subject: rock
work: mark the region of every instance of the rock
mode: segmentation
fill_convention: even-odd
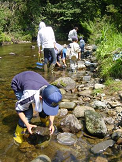
[[[95,154],[98,154],[104,151],[109,147],[112,147],[115,143],[115,141],[111,140],[106,140],[108,141],[104,141],[102,142],[97,144],[91,148],[91,152]]]
[[[38,127],[33,127],[32,130],[33,134],[37,134],[43,136],[49,135],[50,133],[49,128],[47,127],[36,126]]]
[[[67,132],[76,133],[81,130],[82,126],[76,117],[72,114],[68,114],[65,118],[61,120],[60,124],[61,128],[64,132]]]
[[[121,130],[117,129],[119,130],[114,131],[112,135],[112,139],[116,141],[118,141],[119,138],[122,138],[122,130]]]
[[[62,87],[67,90],[71,90],[75,88],[76,84],[74,80],[69,77],[62,77],[58,79],[51,83],[54,85],[60,88],[62,88]]]
[[[92,107],[86,106],[76,106],[74,110],[73,109],[73,113],[78,119],[80,117],[84,117],[84,112],[87,110],[91,110],[95,111]]]
[[[114,107],[122,106],[122,104],[120,102],[116,101],[109,101],[108,104],[109,104],[111,108],[116,108]]]
[[[77,64],[78,62],[77,69],[83,69],[87,67],[85,66],[83,61],[78,61]]]
[[[30,162],[51,162],[51,159],[46,155],[41,155],[39,156],[35,159]]]
[[[95,109],[105,109],[107,106],[105,102],[103,101],[94,101],[92,105],[94,108]]]
[[[101,136],[102,137],[106,135],[107,131],[107,129],[104,121],[101,115],[98,113],[92,110],[86,110],[84,114],[85,114],[85,118],[86,128],[90,134],[97,136]]]
[[[94,87],[96,89],[102,89],[106,86],[105,85],[97,83],[96,83]]]
[[[73,109],[74,109],[74,108],[76,104],[77,103],[71,102],[60,102],[59,105],[60,108]]]
[[[69,151],[64,151],[66,150],[62,151],[58,150],[54,156],[54,159],[53,157],[52,162],[80,162],[77,158],[75,153],[73,151],[73,153]]]
[[[96,162],[108,162],[108,160],[107,159],[100,156],[98,156],[95,161]]]
[[[15,55],[16,54],[12,52],[8,53],[11,55]]]
[[[92,91],[93,90],[88,89],[86,90],[84,90],[78,93],[79,96],[84,96],[91,97]]]
[[[60,117],[67,115],[68,111],[67,109],[59,109],[58,114]]]
[[[34,145],[32,145],[27,142],[24,142],[19,145],[19,150],[23,152],[26,152],[35,150],[35,149]]]
[[[57,139],[58,143],[65,145],[72,145],[76,143],[77,139],[77,138],[74,134],[65,132],[64,133],[60,133],[57,135]]]

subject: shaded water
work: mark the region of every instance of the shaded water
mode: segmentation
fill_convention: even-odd
[[[79,144],[77,147],[71,146],[61,146],[61,145],[57,143],[55,139],[50,142],[48,147],[44,149],[40,148],[33,148],[33,147],[29,150],[25,152],[21,152],[18,147],[19,146],[14,145],[13,140],[13,134],[15,130],[17,122],[18,122],[18,116],[15,111],[15,105],[16,99],[14,94],[11,88],[11,81],[14,76],[15,75],[23,71],[30,70],[37,72],[47,79],[50,82],[62,76],[67,76],[68,74],[65,70],[61,71],[57,71],[56,74],[52,75],[45,75],[42,69],[40,69],[36,68],[36,63],[38,59],[38,49],[35,42],[35,44],[27,43],[29,44],[18,44],[6,46],[1,46],[0,49],[0,57],[2,57],[0,60],[0,162],[30,162],[35,156],[35,159],[38,155],[43,154],[47,154],[50,158],[54,157],[56,152],[57,152],[57,157],[59,157],[53,161],[58,162],[58,160],[62,159],[63,157],[62,153],[57,150],[66,151],[65,157],[69,157],[69,154],[71,158],[64,162],[76,161],[75,162],[78,160],[73,156],[75,155],[81,159],[83,159],[78,161],[85,162],[94,161],[95,156],[91,154],[89,150],[92,144],[96,142],[93,138],[93,143],[91,138],[90,143],[85,141],[87,140],[80,139]],[[103,156],[108,157],[112,156],[111,154],[117,153],[115,149],[112,153],[112,151],[108,149],[107,155]],[[31,45],[35,45],[36,48],[34,49],[31,48]],[[16,54],[10,54],[11,52]],[[73,151],[74,155],[70,153],[72,153]],[[92,159],[91,157],[93,157],[93,161]],[[116,155],[115,158],[113,159],[116,159]]]

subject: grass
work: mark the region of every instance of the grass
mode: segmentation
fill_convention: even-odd
[[[91,28],[92,34],[89,41],[93,44],[93,39],[94,41],[94,42],[97,46],[98,47],[96,52],[95,55],[98,61],[100,76],[102,78],[105,80],[107,80],[111,77],[115,79],[115,78],[119,78],[122,79],[122,58],[119,59],[115,61],[113,59],[115,53],[118,52],[118,53],[122,51],[122,33],[117,30],[113,24],[112,24],[104,18],[100,21],[98,21],[94,22],[94,26],[92,23]],[[99,25],[99,29],[98,27]]]

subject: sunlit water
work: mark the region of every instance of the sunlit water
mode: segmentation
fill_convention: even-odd
[[[52,76],[53,75],[44,74],[43,70],[36,67],[36,62],[38,62],[38,49],[36,43],[29,43],[25,44],[17,44],[4,46],[0,46],[0,161],[4,162],[4,161],[8,162],[12,161],[27,161],[26,157],[24,160],[24,154],[23,154],[19,151],[18,147],[13,144],[13,134],[15,130],[17,122],[18,122],[18,116],[15,111],[15,105],[16,99],[12,89],[11,88],[11,81],[14,76],[19,73],[23,71],[30,70],[37,72],[47,79],[50,82],[54,80],[64,74],[61,72],[57,72],[57,74]],[[35,47],[35,49],[30,48],[33,44]],[[30,161],[29,158],[28,161]]]

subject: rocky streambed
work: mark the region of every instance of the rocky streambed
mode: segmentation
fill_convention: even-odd
[[[55,132],[50,138],[46,139],[46,145],[31,144],[25,143],[19,147],[20,151],[24,150],[25,156],[28,155],[28,151],[33,152],[30,156],[30,159],[34,159],[33,162],[37,162],[39,160],[43,162],[45,158],[47,161],[58,162],[68,162],[72,161],[77,162],[98,162],[102,161],[105,162],[114,161],[112,162],[118,161],[118,162],[122,161],[121,153],[122,139],[122,123],[121,119],[122,113],[122,91],[116,92],[109,96],[106,90],[106,86],[101,81],[96,72],[97,70],[97,64],[94,57],[91,55],[83,60],[78,62],[78,69],[76,73],[69,72],[69,76],[62,76],[51,83],[52,84],[57,86],[61,91],[63,98],[59,105],[60,109],[58,114],[55,118],[55,123],[54,121],[55,128]],[[32,123],[40,124],[40,120],[35,111],[33,120],[32,118]],[[41,148],[41,153],[39,152]]]

